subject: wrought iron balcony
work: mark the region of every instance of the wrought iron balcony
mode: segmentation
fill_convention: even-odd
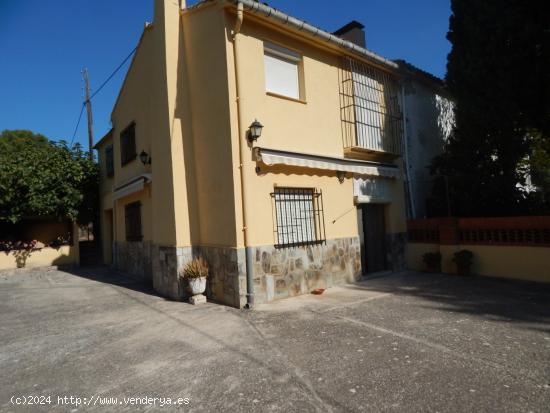
[[[402,154],[403,119],[399,101],[400,89],[398,82],[389,74],[353,59],[345,58],[340,73],[340,101],[344,152],[348,154],[360,152],[387,155],[396,157]]]

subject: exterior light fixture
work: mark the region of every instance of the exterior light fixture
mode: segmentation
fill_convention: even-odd
[[[344,171],[337,171],[336,174],[339,182],[342,183],[343,183],[346,175],[346,172]]]
[[[256,119],[249,127],[248,136],[248,140],[252,142],[252,141],[256,141],[261,135],[263,127],[263,125]]]
[[[151,157],[148,153],[143,150],[142,151],[139,156],[140,159],[143,164],[144,165],[151,164]]]

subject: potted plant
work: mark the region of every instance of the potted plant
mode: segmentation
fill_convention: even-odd
[[[471,271],[473,260],[473,255],[472,251],[468,250],[462,250],[455,252],[453,257],[453,261],[456,265],[457,269],[457,275],[471,275]]]
[[[209,275],[209,268],[208,264],[205,259],[201,257],[197,257],[190,261],[185,267],[183,273],[183,278],[187,281],[187,285],[189,293],[193,296],[203,294],[206,288],[206,280]]]
[[[422,255],[424,264],[425,264],[427,273],[428,272],[435,272],[433,273],[441,272],[441,265],[442,257],[440,252],[428,252]]]

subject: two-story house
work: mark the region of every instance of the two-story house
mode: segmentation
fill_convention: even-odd
[[[402,94],[398,65],[365,49],[362,28],[356,21],[331,34],[254,0],[204,0],[191,7],[175,0],[155,0],[154,22],[146,26],[112,113],[112,130],[97,144],[102,174],[102,228],[105,261],[119,269],[150,280],[159,293],[176,299],[181,293],[178,276],[192,256],[203,255],[211,266],[211,276],[207,292],[210,298],[236,307],[302,294],[358,278],[362,273],[401,269],[404,265],[405,225]]]

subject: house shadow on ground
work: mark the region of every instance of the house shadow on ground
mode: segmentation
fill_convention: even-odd
[[[422,273],[418,272],[406,272],[398,274],[370,279],[365,279],[355,285],[348,287],[354,289],[365,289],[382,293],[390,293],[398,297],[408,297],[420,299],[421,303],[414,306],[444,311],[451,311],[468,315],[477,316],[488,320],[495,321],[531,324],[528,328],[550,333],[550,284],[481,276],[474,276],[464,277],[452,275]]]
[[[60,267],[59,270],[81,278],[127,289],[145,294],[162,298],[153,288],[151,281],[134,278],[124,273],[112,269],[105,265],[93,265],[89,266],[79,266],[81,267],[66,266]]]

